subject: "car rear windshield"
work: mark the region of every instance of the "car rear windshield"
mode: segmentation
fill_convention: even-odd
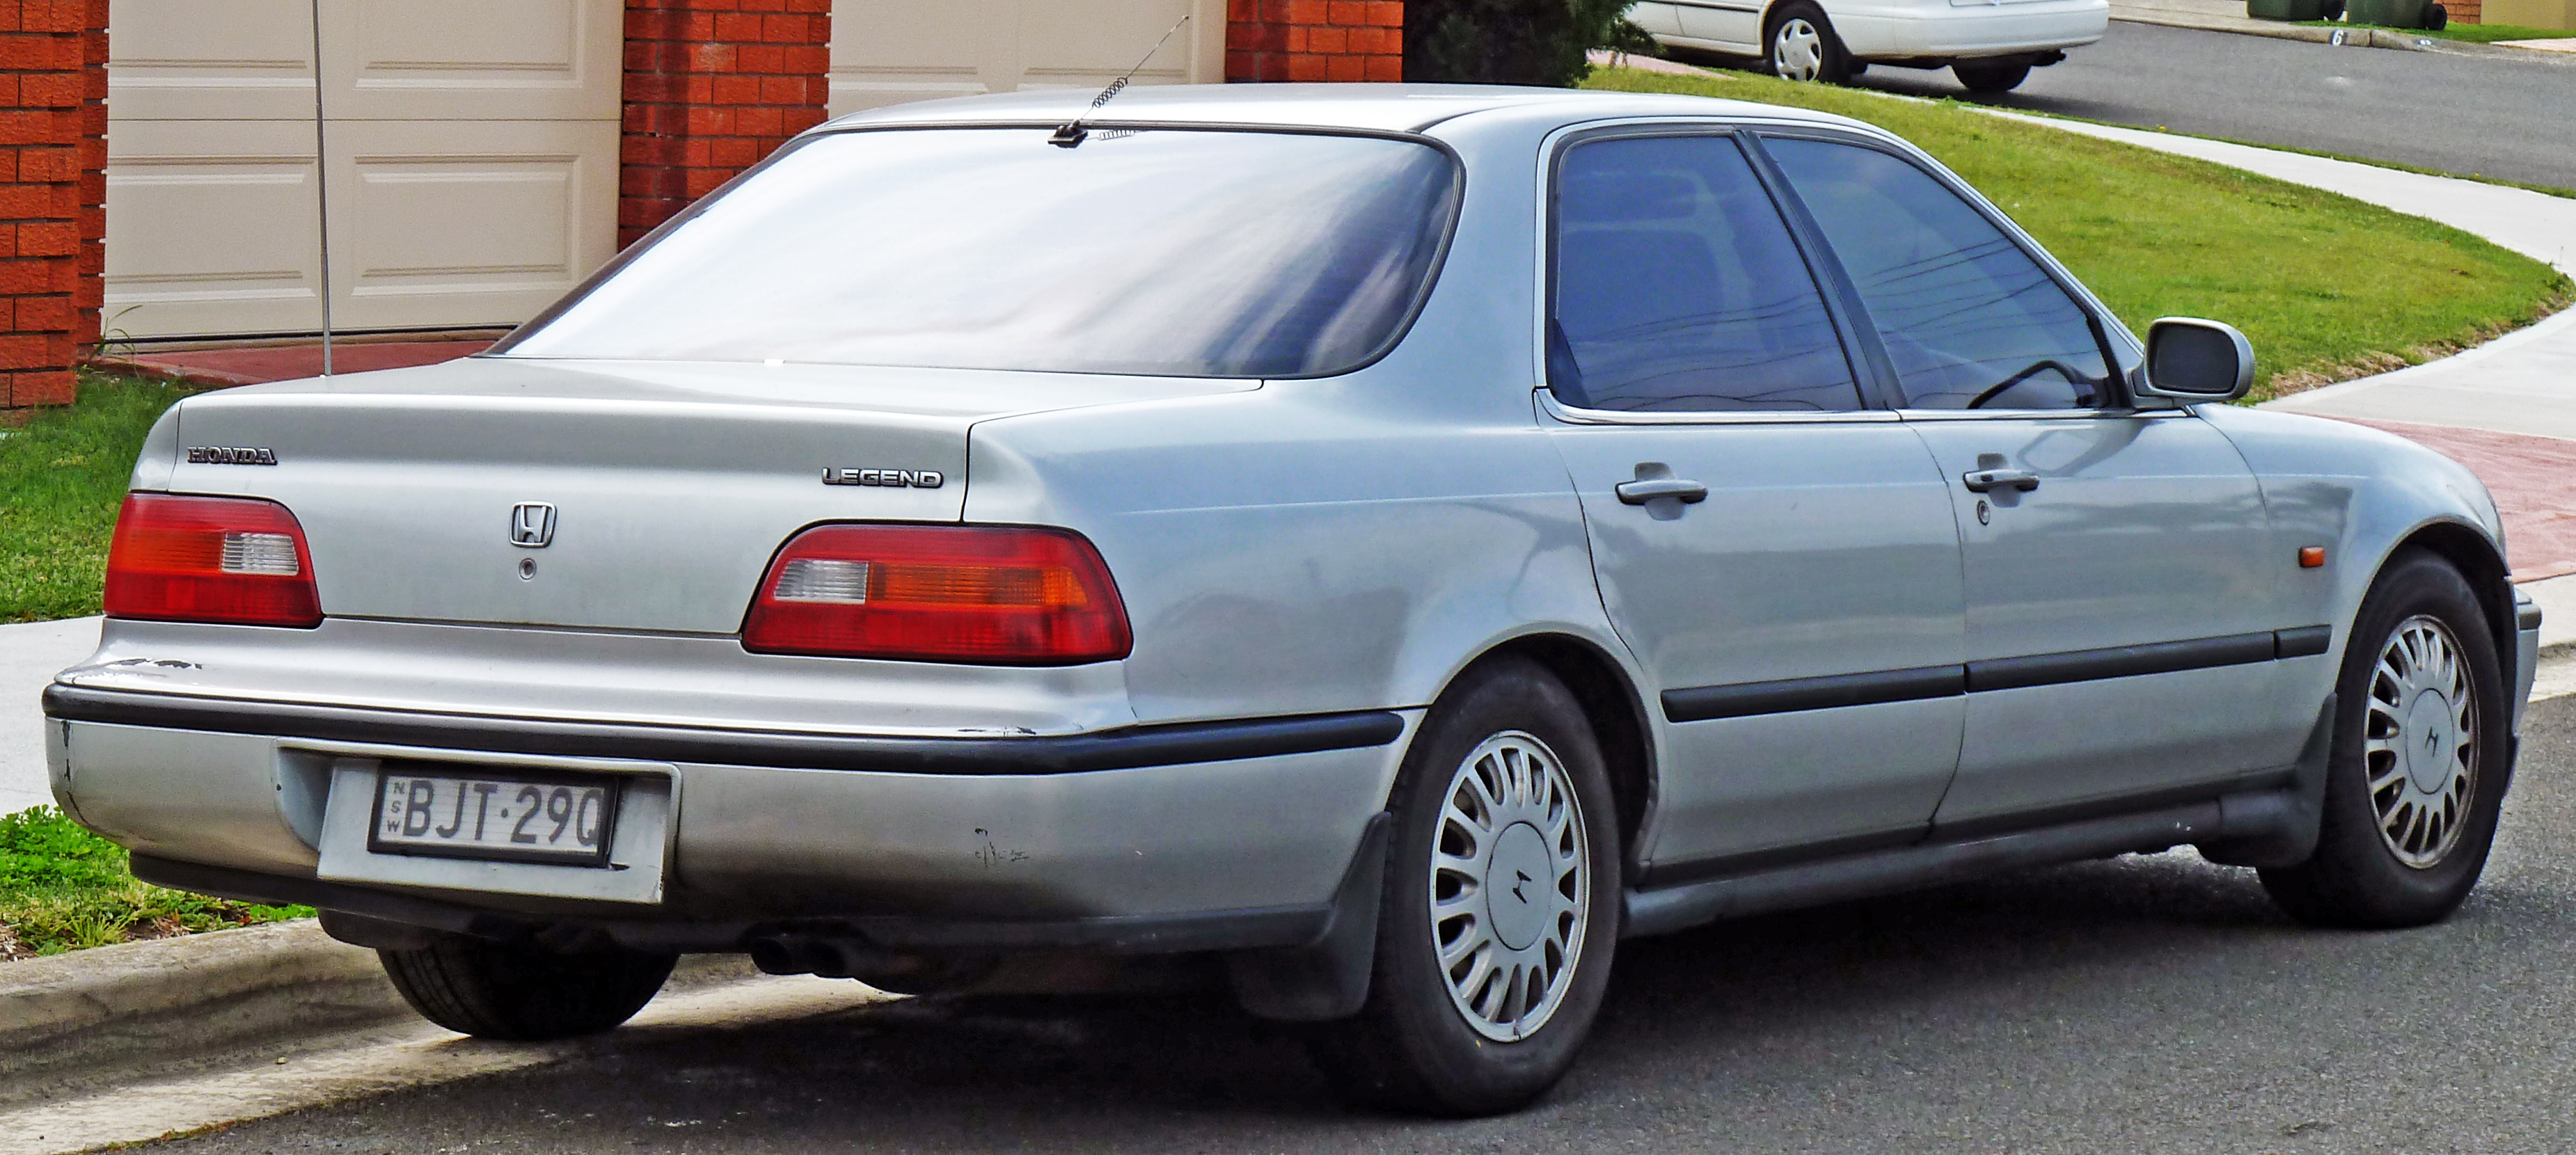
[[[1078,148],[1050,146],[1046,129],[880,130],[823,135],[800,143],[498,351],[517,357],[787,362],[1246,378],[1327,375],[1363,365],[1397,337],[1431,276],[1457,201],[1457,166],[1443,151],[1419,142],[1335,134],[1094,128]]]

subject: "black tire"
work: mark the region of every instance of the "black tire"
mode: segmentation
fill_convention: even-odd
[[[1352,1019],[1320,1025],[1309,1037],[1311,1058],[1339,1094],[1366,1105],[1427,1115],[1476,1116],[1511,1111],[1541,1096],[1568,1071],[1601,1005],[1620,928],[1622,877],[1618,815],[1597,741],[1575,696],[1541,666],[1526,659],[1504,657],[1472,669],[1436,703],[1408,751],[1392,795],[1393,820],[1370,990],[1362,1011]],[[1564,850],[1583,847],[1585,872],[1579,880],[1562,876],[1568,904],[1582,904],[1580,944],[1563,953],[1573,965],[1527,989],[1546,995],[1548,1010],[1519,1038],[1493,1039],[1471,1024],[1439,962],[1438,935],[1476,933],[1507,943],[1502,908],[1479,905],[1476,914],[1432,922],[1433,853],[1444,836],[1443,806],[1472,754],[1522,738],[1536,738],[1540,752],[1553,755],[1577,809],[1580,839],[1565,825]],[[1491,864],[1515,827],[1508,826],[1471,856]],[[1506,1006],[1518,986],[1517,970],[1511,986],[1494,988]],[[1554,915],[1535,925],[1565,928],[1565,916]]]
[[[2308,861],[2293,867],[2262,870],[2261,883],[2279,906],[2305,923],[2346,928],[2400,928],[2437,922],[2457,908],[2477,881],[2489,854],[2511,769],[2508,747],[2510,711],[2496,645],[2475,593],[2455,567],[2431,553],[2410,550],[2393,557],[2362,601],[2337,680],[2337,700],[2318,848]],[[2472,709],[2469,726],[2456,730],[2438,722],[2428,728],[2427,743],[2455,734],[2446,744],[2426,744],[2425,776],[2455,783],[2459,800],[2450,821],[2416,826],[2397,808],[2399,835],[2382,834],[2382,802],[2396,808],[2414,796],[2415,710],[2424,707],[2423,694],[2379,675],[2380,658],[2402,629],[2430,620],[2456,649]],[[2397,844],[2412,838],[2426,840],[2412,849],[2420,862],[2405,861]],[[2455,756],[2460,733],[2472,739],[2466,760]],[[2374,695],[2398,703],[2385,713],[2372,710]],[[2375,729],[2390,747],[2375,753],[2368,749]],[[2465,764],[2467,782],[2440,777]],[[2374,772],[2387,784],[2376,798],[2370,784]]]
[[[1802,21],[1815,32],[1818,41],[1816,70],[1811,79],[1817,82],[1839,85],[1848,83],[1856,73],[1851,57],[1822,9],[1807,0],[1793,0],[1774,9],[1764,23],[1764,64],[1772,76],[1797,80],[1794,67],[1783,59],[1782,33],[1796,21]]]
[[[2422,26],[2424,30],[2439,32],[2446,29],[2448,22],[2448,13],[2445,4],[2435,3],[2425,7]]]
[[[1971,92],[1982,94],[1997,94],[2010,91],[2018,87],[2028,76],[2031,67],[2026,63],[2002,63],[1961,61],[1953,64],[1951,69],[1959,83]]]
[[[434,945],[419,949],[378,951],[381,962],[392,983],[416,1011],[438,1025],[474,1037],[518,1041],[540,1041],[600,1033],[626,1022],[658,992],[674,967],[677,956],[616,949],[570,954],[551,952],[531,943],[508,943],[444,934]]]
[[[2328,21],[2338,21],[2342,19],[2346,8],[2346,0],[2325,0],[2320,13],[2321,19]]]

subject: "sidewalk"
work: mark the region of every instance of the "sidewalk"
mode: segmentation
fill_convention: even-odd
[[[86,658],[98,646],[100,618],[92,617],[61,621],[0,625],[0,814],[14,813],[35,806],[53,804],[45,762],[39,697],[55,673]]]

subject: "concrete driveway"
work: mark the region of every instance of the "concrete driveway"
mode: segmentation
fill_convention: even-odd
[[[0,625],[0,815],[52,803],[45,762],[38,698],[55,673],[82,660],[97,647],[101,618],[89,617],[59,621]]]

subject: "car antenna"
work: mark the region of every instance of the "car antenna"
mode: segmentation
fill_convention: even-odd
[[[1191,16],[1185,13],[1127,73],[1116,78],[1096,96],[1087,109],[1065,124],[1058,127],[1048,139],[1049,144],[1068,149],[1076,147],[1087,138],[1088,132],[1082,121],[1120,93],[1130,82],[1131,77],[1149,61]]]

